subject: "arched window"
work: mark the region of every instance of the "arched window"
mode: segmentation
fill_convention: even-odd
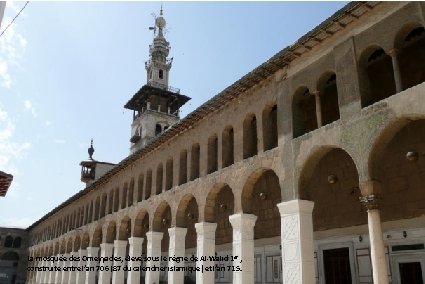
[[[157,168],[156,175],[156,195],[160,194],[162,192],[163,180],[163,167],[162,163],[160,163]]]
[[[165,190],[169,190],[172,188],[173,184],[173,175],[174,177],[173,170],[173,159],[174,158],[170,157],[167,159],[166,166],[166,186]]]
[[[361,94],[361,103],[362,107],[366,107],[390,96],[396,93],[396,90],[394,76],[392,61],[391,57],[380,47],[373,47],[365,50],[360,57],[360,77],[362,93]]]
[[[395,46],[398,53],[396,55],[398,59],[402,84],[402,89],[407,89],[425,81],[425,30],[423,26],[417,24],[413,24],[405,27],[399,32],[396,38]]]
[[[208,174],[217,171],[218,165],[218,140],[217,135],[213,134],[208,140],[207,166],[207,170]]]
[[[245,119],[243,123],[243,158],[245,159],[253,156],[257,154],[258,150],[257,145],[257,125],[256,116],[254,115],[248,115]]]
[[[320,111],[322,126],[326,125],[340,119],[339,105],[338,100],[338,93],[336,81],[336,74],[333,72],[327,72],[320,77],[317,84],[318,95],[320,100],[320,107],[321,113]]]
[[[313,130],[317,129],[318,125],[317,123],[316,106],[316,100],[315,96],[311,94],[308,88],[304,87],[299,87],[294,95],[292,105],[292,110],[293,138],[296,138],[305,134]]]
[[[163,71],[161,68],[159,71],[159,79],[163,79]]]
[[[161,133],[162,129],[160,124],[156,124],[155,129],[155,135],[159,135]]]
[[[12,247],[13,245],[13,237],[11,236],[7,236],[4,243],[4,247]]]
[[[146,177],[145,194],[145,200],[149,199],[150,195],[151,197],[152,185],[152,171],[150,168],[148,171],[147,169]]]
[[[233,127],[229,127],[225,128],[222,134],[222,168],[227,167],[233,164],[234,162],[234,134]]]
[[[179,185],[181,185],[187,182],[187,152],[186,150],[182,150],[180,153],[179,173]]]
[[[21,246],[22,238],[20,237],[16,237],[13,242],[13,248],[20,248]]]
[[[277,126],[277,105],[273,105],[273,106],[266,107],[263,111],[262,115],[263,121],[262,129],[264,146],[264,151],[272,149],[276,147],[277,147],[278,143]]]
[[[191,167],[190,171],[191,175],[190,176],[190,180],[194,180],[198,178],[199,178],[200,170],[199,166],[200,164],[200,147],[198,143],[192,145],[191,154]]]

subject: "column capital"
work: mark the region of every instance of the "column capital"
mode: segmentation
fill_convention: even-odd
[[[128,241],[131,246],[142,246],[144,241],[144,238],[138,237],[132,237],[128,238]]]
[[[229,216],[229,220],[233,228],[237,229],[248,230],[252,230],[252,229],[255,225],[256,219],[257,221],[257,216],[256,216],[252,214],[245,214],[241,213],[243,214],[234,214]]]
[[[215,232],[217,227],[217,223],[199,222],[201,223],[195,223],[195,225],[196,233],[199,235],[208,235],[213,234],[213,236],[215,236]]]
[[[363,196],[359,197],[360,202],[366,207],[368,211],[370,210],[379,209],[379,201],[381,200],[380,195],[374,194],[370,194],[372,195]]]
[[[282,218],[284,215],[288,215],[298,213],[311,214],[313,210],[314,206],[314,202],[308,200],[304,200],[296,199],[277,204],[277,206]]]
[[[388,49],[388,54],[392,57],[394,57],[398,55],[399,51],[397,48],[393,48],[389,50]]]
[[[359,184],[360,189],[361,193],[362,196],[375,195],[380,194],[382,186],[381,187],[381,182],[374,180],[367,180],[365,181],[361,181]]]
[[[126,247],[127,243],[127,241],[125,240],[114,240],[114,248]]]
[[[148,231],[147,233],[146,231],[146,236],[149,242],[150,239],[151,240],[162,240],[163,236],[163,233],[162,232]]]
[[[316,96],[320,96],[321,95],[320,91],[316,90],[312,91],[310,91],[310,94]]]
[[[78,252],[79,255],[83,255],[81,256],[87,255],[87,250],[85,249],[79,249]]]
[[[93,254],[97,254],[99,250],[99,247],[87,247],[87,253]]]
[[[101,243],[100,246],[101,250],[112,249],[114,246],[114,244],[110,243]]]
[[[185,236],[187,232],[187,228],[177,227],[173,227],[168,229],[169,235],[173,234],[178,237],[185,237]]]

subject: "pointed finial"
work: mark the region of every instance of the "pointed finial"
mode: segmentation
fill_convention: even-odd
[[[161,4],[160,14],[162,17],[163,13],[162,2]]]
[[[88,148],[89,159],[92,160],[94,159],[92,157],[95,151],[94,147],[93,146],[93,139],[91,139],[91,144],[90,148]]]

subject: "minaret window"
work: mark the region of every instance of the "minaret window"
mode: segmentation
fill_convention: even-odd
[[[159,70],[159,79],[163,79],[163,70],[161,70],[163,69]]]
[[[155,135],[159,135],[161,132],[162,131],[161,126],[160,124],[156,124],[155,129]]]

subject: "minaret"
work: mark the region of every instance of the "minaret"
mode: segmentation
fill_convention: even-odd
[[[91,139],[90,147],[88,148],[89,160],[83,161],[80,163],[81,169],[81,181],[87,184],[85,185],[87,186],[91,185],[91,184],[102,176],[116,166],[115,164],[111,163],[97,161],[93,159],[93,155],[95,151],[94,147],[93,146],[93,139]]]
[[[180,120],[179,113],[180,107],[186,103],[190,98],[180,94],[180,90],[169,86],[169,73],[172,66],[172,58],[168,58],[170,47],[169,43],[164,36],[164,30],[166,22],[163,16],[163,11],[161,6],[160,15],[155,20],[155,27],[149,28],[154,30],[154,37],[153,42],[149,47],[149,60],[145,62],[145,68],[147,72],[147,77],[146,84],[126,103],[125,108],[133,110],[133,121],[131,126],[130,151],[132,153],[142,148],[151,142],[158,136]]]

